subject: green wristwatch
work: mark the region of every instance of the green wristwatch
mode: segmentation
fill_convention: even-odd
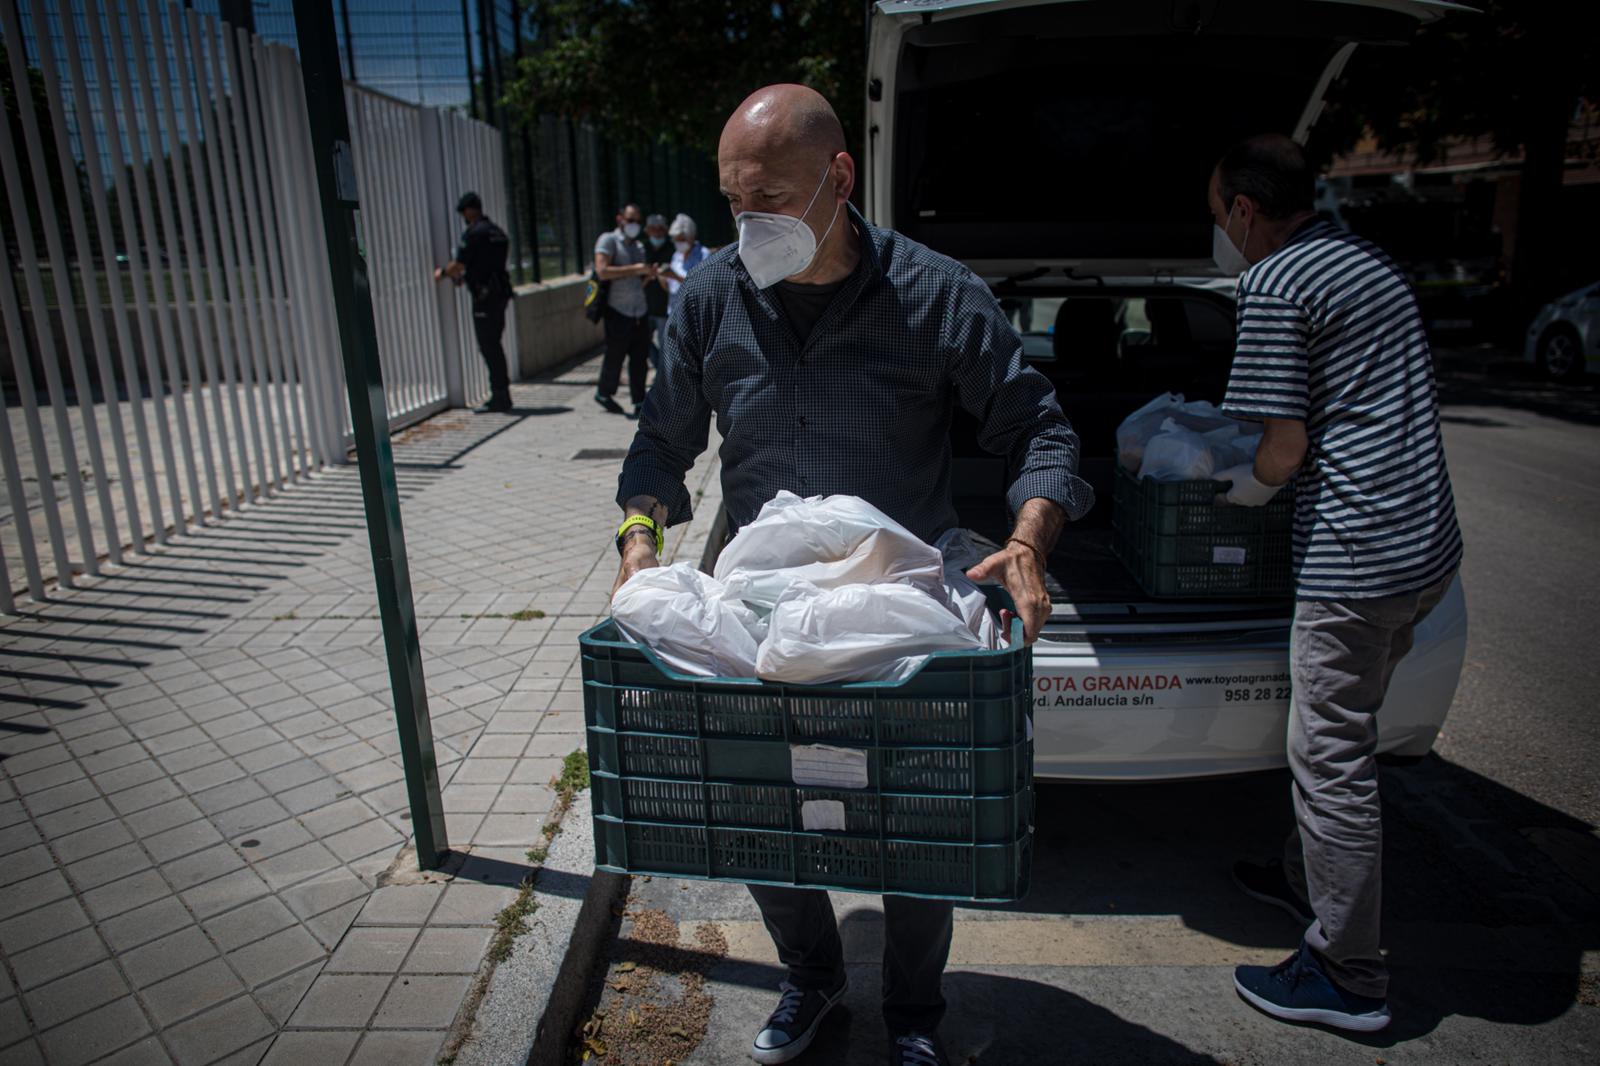
[[[628,518],[622,523],[617,532],[616,543],[620,555],[623,551],[625,539],[633,529],[642,527],[650,530],[654,536],[656,552],[659,556],[664,549],[664,531],[661,525],[651,518],[644,515],[636,515]]]

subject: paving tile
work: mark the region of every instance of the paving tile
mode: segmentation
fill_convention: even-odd
[[[266,796],[266,791],[252,779],[246,778],[198,793],[191,797],[196,805],[205,813],[214,815],[262,798]]]
[[[24,989],[37,986],[87,967],[107,957],[107,952],[97,932],[91,927],[86,927],[22,952],[8,954],[19,984]]]
[[[174,779],[186,794],[194,794],[245,777],[246,773],[239,765],[231,760],[224,759],[177,774]]]
[[[247,864],[227,843],[219,843],[210,847],[162,865],[159,870],[175,890],[181,892],[192,887],[244,868]]]
[[[503,784],[509,777],[517,762],[513,759],[484,758],[466,760],[451,780],[451,784]]]
[[[163,778],[167,776],[160,765],[148,762],[134,763],[112,770],[99,773],[94,776],[93,782],[100,792],[109,795]]]
[[[237,755],[234,761],[247,772],[253,773],[302,758],[301,750],[289,741],[279,740]]]
[[[0,888],[0,919],[7,919],[71,895],[72,888],[64,875],[52,865],[42,872]]]
[[[191,925],[137,948],[120,954],[118,960],[126,974],[136,988],[142,988],[168,978],[218,957],[217,950],[199,926]]]
[[[348,862],[378,852],[391,853],[404,843],[405,837],[381,819],[374,819],[368,822],[341,832],[325,839],[324,844],[343,861]]]
[[[23,991],[23,997],[35,1025],[41,1030],[46,1030],[95,1008],[127,995],[129,989],[113,962],[108,959],[99,963],[33,989]]]
[[[160,875],[154,870],[145,870],[82,893],[83,902],[93,916],[102,922],[117,915],[167,896],[172,892]]]
[[[267,1054],[262,1060],[262,1066],[305,1066],[312,1063],[323,1064],[344,1064],[362,1033],[347,1031],[291,1031],[279,1033]]]
[[[116,812],[102,798],[34,818],[33,826],[37,831],[28,842],[31,843],[42,835],[43,839],[54,840],[84,829],[112,820],[116,817]]]
[[[357,925],[423,925],[446,888],[441,884],[387,886],[377,889],[366,901],[357,921]]]
[[[321,965],[313,964],[255,990],[253,995],[277,1027],[284,1026],[321,970]]]
[[[524,813],[543,814],[551,809],[555,801],[555,791],[543,785],[511,784],[504,786],[492,809],[494,813]]]
[[[78,1017],[73,1021],[42,1034],[41,1042],[53,1066],[81,1066],[139,1038],[151,1030],[146,1017],[132,997],[123,997]]]
[[[180,900],[172,896],[168,896],[99,924],[99,928],[113,952],[121,952],[187,926],[194,920]]]
[[[150,1036],[118,1051],[106,1058],[98,1061],[97,1066],[171,1066],[172,1060],[165,1048],[157,1037]]]
[[[314,875],[325,873],[340,866],[338,858],[320,843],[314,841],[272,857],[253,862],[254,869],[275,891],[304,880]]]
[[[346,787],[336,780],[325,776],[317,780],[276,793],[275,798],[285,809],[294,814],[301,814],[321,808],[356,790]]]
[[[492,925],[497,914],[508,905],[517,893],[514,888],[455,882],[447,887],[429,924],[452,925]]]
[[[251,988],[258,987],[311,962],[325,958],[327,954],[320,943],[300,925],[296,924],[230,953],[227,960]]]
[[[275,800],[268,797],[211,816],[211,821],[225,837],[236,838],[244,834],[282,821],[289,817],[289,812]]]
[[[369,894],[369,888],[355,876],[341,869],[336,869],[279,892],[280,897],[300,918],[307,918],[349,901],[364,897]]]
[[[304,926],[330,951],[336,948],[353,924],[360,911],[363,900],[355,899],[303,921]]]
[[[12,997],[0,1001],[0,1045],[30,1035],[31,1029],[20,999]]]
[[[424,1029],[449,1027],[455,1019],[472,979],[469,974],[438,976],[402,976],[394,982],[372,1022],[374,1028]]]
[[[445,1031],[417,1032],[390,1031],[386,1032],[368,1032],[350,1061],[350,1066],[433,1066],[446,1036]]]
[[[166,1030],[164,1036],[180,1062],[207,1063],[273,1035],[275,1025],[249,997],[241,996]]]
[[[418,935],[417,927],[389,927],[357,926],[347,933],[325,968],[325,972],[395,973],[399,970]]]
[[[424,929],[402,969],[407,973],[459,974],[475,974],[482,964],[493,932],[485,928],[445,928]]]
[[[316,978],[290,1019],[290,1024],[297,1027],[318,1028],[361,1028],[367,1025],[383,997],[391,980],[389,976],[365,976],[324,974]]]
[[[183,1018],[190,1016],[244,991],[244,987],[225,962],[213,955],[209,960],[146,988],[141,993],[144,1003],[159,1026],[170,1026]]]
[[[500,791],[504,786],[497,784],[452,784],[444,790],[442,799],[446,811],[465,813],[486,813],[492,809]]]
[[[128,843],[74,863],[67,867],[67,875],[81,892],[94,888],[127,875],[150,867],[151,863],[144,849],[136,843]]]
[[[77,805],[98,797],[99,793],[93,782],[85,778],[49,788],[27,797],[27,806],[36,818],[43,815]]]
[[[519,845],[530,846],[540,837],[545,818],[543,814],[488,814],[478,827],[470,841],[476,845]]]
[[[277,823],[248,831],[233,841],[234,845],[246,859],[253,862],[285,852],[311,841],[313,836],[296,820],[287,819]]]
[[[297,923],[294,915],[274,896],[269,895],[211,918],[202,923],[205,930],[223,951],[229,951],[265,937]]]
[[[21,821],[0,829],[0,855],[6,855],[25,848],[40,845],[44,840],[31,821]]]
[[[142,839],[200,818],[204,815],[196,805],[185,797],[128,815],[125,821],[129,828]]]
[[[242,869],[194,887],[180,894],[181,898],[197,917],[203,919],[265,895],[270,891],[267,886],[252,870]]]
[[[367,822],[375,816],[376,812],[359,798],[347,797],[305,814],[300,820],[307,830],[317,837],[326,837],[345,829]]]
[[[153,835],[142,840],[144,847],[157,862],[169,862],[221,842],[223,836],[208,820],[200,819]]]
[[[0,1049],[0,1066],[45,1066],[45,1058],[38,1042],[30,1037]],[[14,1032],[25,1032],[25,1027],[20,1019],[13,1023],[10,1019],[0,1016],[0,1021],[7,1024],[7,1039]],[[0,1015],[4,1015],[4,1005],[0,1005]]]

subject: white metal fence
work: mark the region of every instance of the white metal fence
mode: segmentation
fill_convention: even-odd
[[[13,580],[41,599],[50,579],[69,586],[75,578],[265,496],[348,456],[350,428],[300,70],[293,52],[164,0],[119,4],[0,0],[4,81],[17,111],[20,139],[0,120],[0,229],[9,262],[0,277],[5,359],[0,365],[0,461],[7,491],[0,509],[0,612],[13,610]],[[475,347],[466,294],[432,281],[432,269],[448,258],[458,224],[452,209],[460,191],[476,188],[493,218],[506,203],[499,137],[481,122],[347,87],[361,214],[391,421],[404,422],[485,396],[488,376]]]

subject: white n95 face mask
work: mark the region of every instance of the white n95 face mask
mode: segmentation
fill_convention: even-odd
[[[811,262],[820,243],[804,220],[827,181],[832,159],[813,195],[800,216],[751,211],[742,212],[734,218],[739,231],[739,257],[757,288],[763,289],[803,271]],[[821,240],[826,240],[836,220],[839,208],[838,203]]]
[[[625,236],[630,239],[636,239],[641,231],[641,227],[639,223],[635,222],[625,222],[622,228]]]
[[[1250,267],[1250,263],[1240,249],[1236,247],[1228,236],[1225,227],[1213,225],[1213,246],[1212,257],[1216,266],[1225,275],[1235,276],[1241,274]],[[1230,209],[1227,222],[1231,223],[1232,209]],[[1247,226],[1245,238],[1247,244],[1249,231]]]

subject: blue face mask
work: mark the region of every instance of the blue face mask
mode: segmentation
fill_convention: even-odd
[[[666,239],[664,236],[651,235],[647,238],[652,247],[660,247],[665,243]]]

